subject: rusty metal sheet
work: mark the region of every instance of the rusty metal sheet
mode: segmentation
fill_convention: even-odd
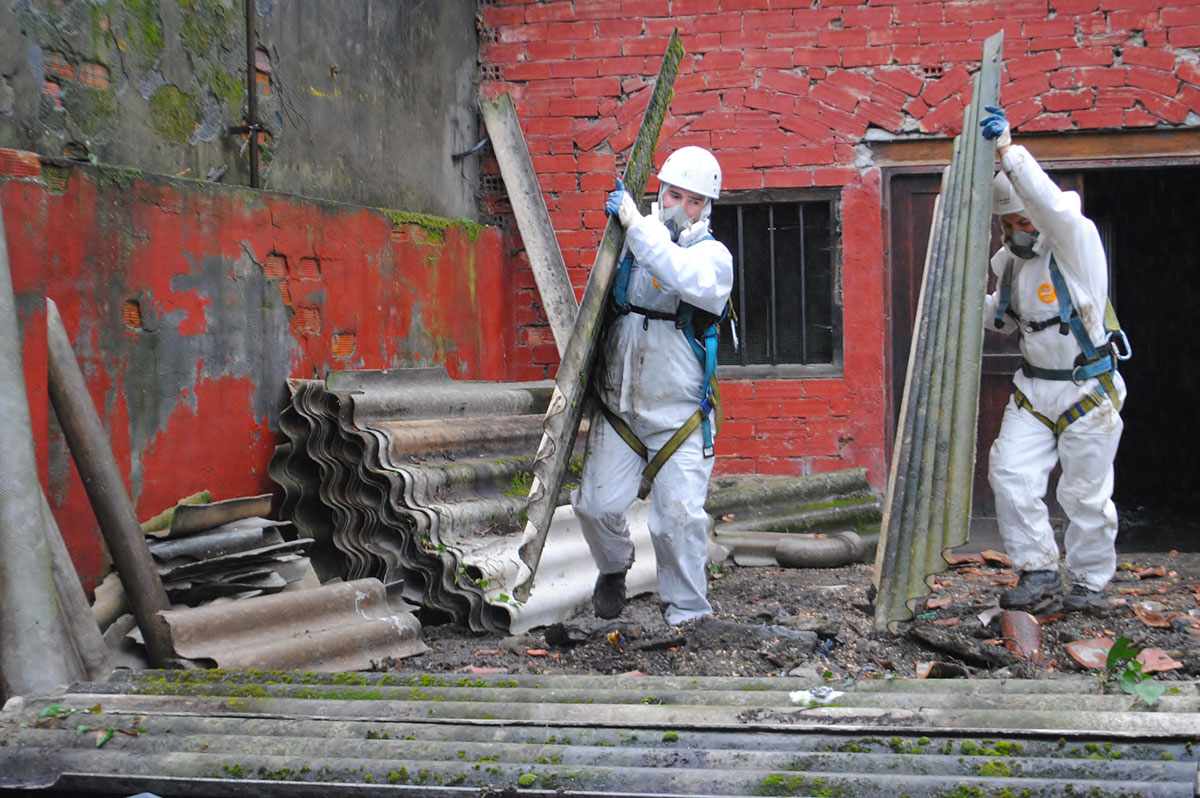
[[[175,507],[170,527],[170,537],[182,536],[209,529],[237,520],[270,514],[272,498],[272,494],[264,494],[256,496],[233,498],[215,502],[196,504],[180,504]]]
[[[393,609],[384,585],[374,578],[328,584],[318,588],[251,598],[190,609],[163,611],[176,654],[187,659],[212,662],[220,668],[261,669],[364,670],[387,657],[404,658],[429,650],[420,637],[421,625],[408,609]]]

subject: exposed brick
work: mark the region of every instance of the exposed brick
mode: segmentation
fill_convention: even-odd
[[[874,46],[891,45],[915,45],[919,43],[919,29],[915,27],[893,27],[882,28],[867,28],[868,45]]]
[[[861,100],[858,105],[856,113],[877,126],[892,132],[899,132],[903,124],[905,116],[895,110],[867,100]]]
[[[961,130],[962,120],[963,103],[957,97],[953,97],[924,115],[920,121],[920,128],[922,132],[949,135],[955,135]]]
[[[1102,7],[1107,13],[1108,26],[1110,30],[1128,35],[1130,31],[1144,31],[1156,27],[1158,23],[1158,13],[1156,9],[1151,8],[1136,10],[1125,10],[1129,6],[1119,1],[1115,3],[1108,0],[1101,0]],[[1108,10],[1113,5],[1121,6],[1115,10]]]
[[[504,76],[511,81],[538,81],[549,77],[550,73],[549,64],[542,62],[531,63],[527,62],[518,62],[504,65]]]
[[[944,21],[944,3],[919,3],[899,4],[895,7],[894,16],[895,22],[901,25],[935,23],[940,23]]]
[[[993,19],[999,9],[991,3],[977,2],[949,2],[944,4],[944,18],[946,22],[978,22]],[[1002,7],[998,12],[1003,13]]]
[[[739,16],[735,14],[711,14],[693,11],[696,15],[694,21],[692,30],[696,33],[707,33],[740,30],[741,26],[741,21]],[[689,4],[689,11],[692,11],[692,4]],[[684,43],[688,42],[685,36]]]
[[[793,15],[790,10],[747,10],[742,15],[742,30],[766,29],[775,30],[791,28],[794,24]]]
[[[1126,85],[1127,76],[1124,68],[1086,68],[1076,70],[1076,76],[1078,84],[1099,87],[1113,87]]]
[[[1200,88],[1200,65],[1190,61],[1181,61],[1175,72],[1180,79]]]
[[[696,60],[696,72],[706,72],[739,69],[742,64],[742,53],[738,51],[719,51],[705,54],[702,58]]]
[[[1073,70],[1060,69],[1050,73],[1049,76],[1050,85],[1053,89],[1064,90],[1074,90],[1078,84],[1076,76]]]
[[[800,67],[834,67],[840,64],[839,52],[835,49],[829,48],[811,48],[793,51],[793,65]]]
[[[970,26],[962,23],[922,26],[919,31],[919,42],[923,44],[952,42],[956,43],[967,41],[970,34]]]
[[[873,28],[886,28],[890,26],[893,18],[893,9],[885,7],[877,7],[873,8],[846,8],[841,15],[841,23],[844,28],[860,27]]]
[[[1185,105],[1194,112],[1200,113],[1200,90],[1190,85],[1184,85],[1177,96],[1180,102]]]
[[[1111,47],[1081,47],[1067,50],[1059,54],[1060,63],[1066,67],[1108,66],[1114,63],[1114,55]]]
[[[1007,60],[1005,64],[1010,79],[1015,81],[1032,75],[1047,73],[1059,67],[1059,57],[1057,53],[1047,52],[1036,55]]]
[[[1057,112],[1087,109],[1093,106],[1095,98],[1094,89],[1087,88],[1074,91],[1049,91],[1041,97],[1042,104],[1046,111]]]
[[[869,97],[876,84],[875,80],[861,73],[839,70],[831,73],[825,81],[827,85],[834,86],[855,93],[861,97]]]
[[[1137,99],[1137,90],[1130,88],[1115,88],[1111,89],[1105,88],[1097,91],[1096,109],[1125,109],[1133,107]]]
[[[764,30],[748,31],[740,31],[722,32],[721,37],[721,47],[743,50],[766,48],[768,32]]]
[[[894,48],[893,52],[895,63],[903,65],[941,65],[943,58],[943,46],[940,44],[898,45]]]
[[[801,146],[799,147],[788,147],[784,149],[784,162],[789,166],[826,165],[836,163],[835,149],[830,146]]]
[[[852,29],[826,29],[818,32],[818,46],[839,48],[846,47],[863,47],[868,46],[868,38],[866,28],[854,28]]]
[[[794,30],[783,31],[771,31],[767,33],[767,47],[792,50],[808,49],[816,46],[817,38],[817,31],[808,29]],[[793,53],[793,62],[797,54]]]
[[[960,62],[978,62],[982,61],[983,42],[966,41],[959,43],[948,43],[944,45],[944,57],[946,61],[951,63]]]
[[[63,54],[52,50],[45,51],[43,60],[45,73],[50,76],[58,80],[74,80],[76,75],[74,67],[69,63]]]
[[[1154,127],[1159,123],[1159,119],[1153,115],[1139,108],[1125,110],[1122,124],[1125,127]]]
[[[810,84],[808,78],[788,71],[765,70],[758,77],[758,87],[776,92],[794,96],[803,96],[808,93]]]
[[[57,81],[46,79],[42,85],[42,94],[50,98],[53,102],[56,108],[60,109],[63,107],[61,96],[61,86]]]
[[[875,70],[875,76],[879,81],[900,91],[909,96],[919,95],[924,87],[924,80],[909,70],[903,69]]]
[[[752,166],[757,169],[764,169],[771,170],[784,165],[784,151],[778,148],[759,148],[752,153]]]
[[[735,123],[736,115],[730,111],[712,111],[704,114],[693,122],[690,128],[692,130],[720,130],[725,129]]]
[[[1047,113],[1039,116],[1031,120],[1022,128],[1022,132],[1036,132],[1059,131],[1068,129],[1073,125],[1070,116],[1066,114],[1061,114]]]
[[[643,32],[643,24],[641,16],[627,19],[610,19],[600,20],[595,23],[596,38],[606,38],[624,40],[641,36]],[[665,41],[664,46],[659,48],[659,54],[665,51]]]
[[[970,74],[966,68],[961,65],[957,65],[937,80],[927,85],[921,97],[929,106],[936,106],[970,82]]]
[[[20,150],[0,148],[0,176],[15,178],[36,178],[41,176],[41,164],[36,154]]]
[[[1177,93],[1179,86],[1179,80],[1172,75],[1155,72],[1135,67],[1128,70],[1127,77],[1127,85],[1150,90],[1171,98]]]
[[[530,25],[510,26],[500,27],[498,31],[498,42],[503,43],[509,43],[540,42],[549,40],[548,32],[549,26],[545,24],[534,24]]]
[[[924,101],[919,98],[914,98],[904,105],[904,110],[911,116],[918,119],[922,118],[930,110],[928,105]]]
[[[909,98],[901,92],[883,84],[877,84],[872,92],[870,96],[871,101],[886,108],[898,111]]]
[[[750,89],[745,92],[744,104],[750,108],[759,109],[779,113],[789,113],[794,102],[794,98],[789,95],[780,94],[776,92],[758,89]]]
[[[1042,112],[1042,108],[1039,99],[1035,97],[1019,102],[1005,106],[1006,114],[1013,129],[1019,129],[1026,122],[1034,118]]]
[[[838,186],[851,184],[857,181],[858,173],[854,167],[830,167],[828,168],[817,168],[812,171],[813,177],[813,185],[820,186]]]
[[[1052,19],[1031,20],[1024,23],[1024,33],[1029,39],[1052,37],[1073,37],[1076,32],[1075,25],[1072,19],[1060,16]]]
[[[1006,105],[1031,97],[1041,95],[1049,88],[1048,78],[1044,75],[1036,75],[1004,85],[1001,89],[1001,104]]]
[[[1055,8],[1059,15],[1081,15],[1090,14],[1099,8],[1099,0],[1055,0]]]
[[[1121,59],[1124,64],[1149,68],[1153,70],[1170,71],[1175,67],[1176,57],[1174,53],[1143,47],[1131,47],[1124,47],[1121,52]]]
[[[1180,124],[1186,119],[1188,112],[1188,106],[1174,99],[1161,97],[1150,93],[1140,93],[1139,98],[1146,110],[1168,122]]]
[[[755,77],[753,70],[736,69],[709,73],[705,75],[706,84],[709,89],[746,88],[753,85]]]
[[[1124,112],[1117,109],[1107,110],[1075,111],[1071,115],[1071,119],[1082,129],[1120,128],[1124,120]]]
[[[832,85],[826,82],[813,85],[809,95],[813,99],[830,106],[848,112],[853,111],[858,101],[858,97],[850,92]]]
[[[1200,25],[1172,28],[1167,33],[1167,41],[1172,48],[1191,48],[1200,47]]]
[[[483,27],[494,29],[506,26],[520,25],[528,21],[540,21],[538,20],[528,20],[526,10],[522,7],[485,6],[480,10]]]
[[[743,52],[743,63],[745,67],[759,69],[790,69],[793,65],[793,58],[791,50],[781,49],[756,49]]]
[[[1058,51],[1075,48],[1079,45],[1073,37],[1066,37],[1054,38],[1043,38],[1028,40],[1027,47],[1029,52],[1034,53],[1048,51]]]
[[[558,21],[566,21],[574,18],[574,8],[567,4],[545,3],[535,3],[524,6],[524,21],[531,23]],[[483,9],[485,25],[489,25],[489,12],[495,12],[502,9],[494,7],[486,7]]]
[[[760,171],[755,170],[753,171],[741,171],[723,175],[723,188],[729,190],[751,190],[758,189],[763,187],[763,177]]]
[[[594,117],[598,111],[598,102],[595,98],[585,97],[564,97],[566,98],[550,99],[549,110],[552,115],[562,116]]]

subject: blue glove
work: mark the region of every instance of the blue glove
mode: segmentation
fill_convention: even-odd
[[[626,197],[632,202],[632,197],[625,189],[622,180],[618,178],[616,182],[616,189],[609,194],[605,204],[605,211],[608,216],[619,215],[620,209]]]
[[[1002,108],[995,106],[984,106],[990,114],[979,122],[982,129],[982,134],[985,139],[995,140],[997,148],[1011,144],[1010,127]]]

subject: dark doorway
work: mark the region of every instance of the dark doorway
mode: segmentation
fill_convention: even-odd
[[[1122,414],[1126,426],[1116,463],[1116,501],[1121,523],[1118,547],[1125,551],[1200,550],[1200,494],[1196,489],[1200,451],[1200,425],[1192,421],[1200,376],[1190,363],[1195,313],[1200,309],[1200,287],[1192,280],[1200,261],[1199,166],[1060,170],[1047,163],[1047,171],[1065,189],[1081,191],[1085,214],[1098,224],[1110,262],[1110,294],[1132,344],[1135,357],[1121,365],[1130,395]],[[898,412],[933,202],[938,190],[938,174],[914,171],[893,173],[889,181],[891,296],[891,402],[893,421]],[[994,501],[986,481],[987,453],[1011,389],[1010,376],[1019,363],[1014,336],[986,335],[973,508],[976,518],[994,517]],[[1054,478],[1047,499],[1053,516],[1062,516],[1053,497]]]
[[[1200,549],[1200,496],[1196,489],[1200,426],[1193,418],[1200,403],[1200,372],[1190,363],[1200,299],[1196,276],[1200,253],[1200,191],[1200,166],[1159,167],[1084,172],[1084,210],[1101,228],[1112,269],[1111,297],[1134,348],[1134,357],[1120,366],[1130,394],[1122,413],[1125,429],[1116,462],[1115,498],[1122,521],[1119,543],[1123,549]]]

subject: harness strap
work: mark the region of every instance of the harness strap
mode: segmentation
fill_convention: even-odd
[[[1072,423],[1080,419],[1093,409],[1101,405],[1105,398],[1105,393],[1099,390],[1093,391],[1071,406],[1056,420],[1052,420],[1047,416],[1036,411],[1028,399],[1019,388],[1014,387],[1013,396],[1014,401],[1018,408],[1023,409],[1029,412],[1053,432],[1056,438]],[[1114,407],[1118,404],[1113,394]]]
[[[699,425],[704,427],[707,440],[704,452],[705,457],[713,457],[709,422],[709,412],[715,410],[717,433],[723,423],[719,385],[714,378],[701,404],[659,450],[653,458],[649,458],[649,450],[624,420],[609,408],[603,401],[599,403],[605,418],[622,439],[643,459],[649,461],[642,472],[638,495],[638,499],[644,499],[650,492],[654,478],[666,462]]]

